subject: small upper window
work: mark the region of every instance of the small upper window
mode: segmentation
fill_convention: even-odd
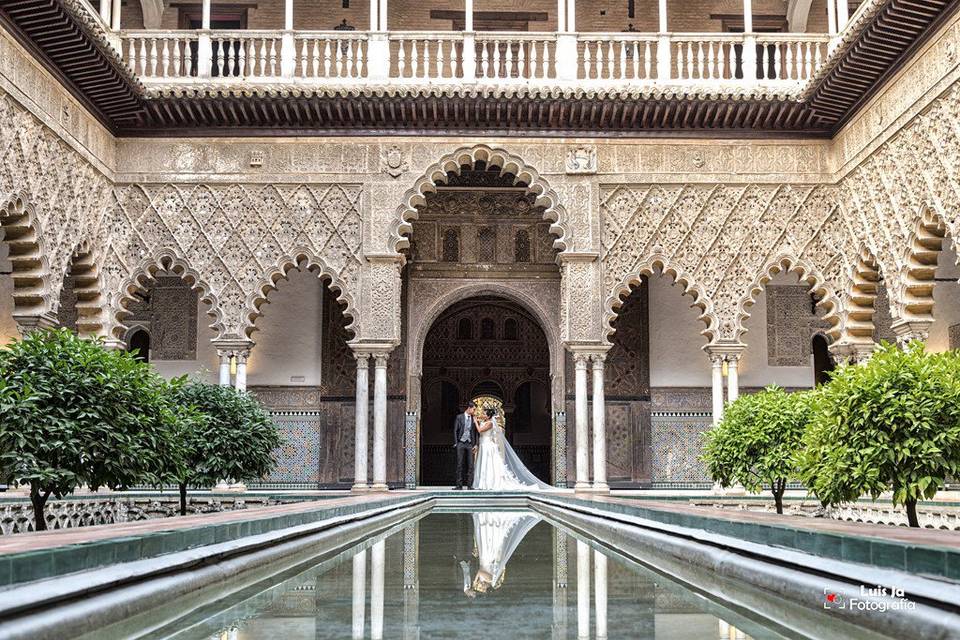
[[[457,338],[460,340],[468,340],[472,339],[472,325],[469,318],[461,318],[458,323],[457,332]]]

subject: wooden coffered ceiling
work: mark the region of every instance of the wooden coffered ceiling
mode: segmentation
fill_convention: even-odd
[[[118,136],[376,134],[480,134],[634,136],[648,135],[783,136],[831,136],[959,4],[960,0],[886,0],[860,18],[801,95],[758,93],[753,88],[734,94],[688,89],[586,91],[582,89],[530,89],[490,85],[475,87],[418,87],[388,86],[347,90],[307,89],[297,86],[260,88],[191,85],[189,90],[148,93],[121,61],[90,19],[76,6],[81,0],[0,0],[0,21]]]

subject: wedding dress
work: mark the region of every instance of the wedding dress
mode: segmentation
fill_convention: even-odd
[[[540,517],[521,512],[480,512],[473,514],[474,534],[479,566],[478,576],[479,580],[474,582],[474,587],[496,589],[500,587],[504,578],[507,563],[527,533],[540,521]],[[481,586],[478,582],[486,584]]]
[[[521,461],[507,440],[497,418],[493,418],[493,427],[480,434],[473,484],[473,489],[495,491],[556,491],[554,487],[540,481]]]

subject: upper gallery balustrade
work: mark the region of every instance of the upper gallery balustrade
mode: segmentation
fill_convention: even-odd
[[[264,0],[255,4],[211,5],[210,0],[197,5],[150,0],[128,3],[121,17],[119,0],[101,0],[97,16],[132,71],[148,86],[197,83],[211,84],[376,85],[436,83],[518,85],[567,85],[591,88],[631,84],[716,87],[727,90],[748,86],[787,88],[812,78],[849,20],[853,7],[845,0],[755,0],[704,0],[614,0],[603,2],[564,0],[465,1],[436,6],[417,0],[312,0],[294,5],[294,0]],[[313,27],[332,23],[337,27],[317,31]]]

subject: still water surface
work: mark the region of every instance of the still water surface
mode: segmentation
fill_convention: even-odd
[[[460,638],[492,639],[643,638],[662,640],[734,640],[796,638],[803,636],[745,612],[736,612],[652,570],[611,553],[591,541],[575,538],[529,511],[482,511],[469,513],[433,512],[414,522],[403,524],[342,552],[247,585],[196,608],[179,619],[135,637],[208,640],[435,639]]]

